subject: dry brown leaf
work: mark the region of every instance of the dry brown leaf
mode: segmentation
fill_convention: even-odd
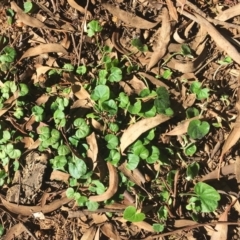
[[[180,228],[189,226],[197,224],[198,223],[192,220],[184,219],[178,219],[174,221],[174,227],[176,228]]]
[[[215,229],[217,231],[214,231],[211,237],[211,240],[227,240],[228,227],[227,223],[226,225],[224,224],[216,224]],[[227,206],[225,210],[220,216],[218,220],[219,222],[224,221],[228,221],[228,212],[230,211],[231,207],[231,205]]]
[[[66,183],[68,182],[70,175],[67,173],[61,171],[55,170],[54,169],[51,173],[50,180],[53,180],[62,181]]]
[[[198,23],[204,27],[205,29],[212,38],[216,43],[218,47],[227,53],[227,55],[231,57],[236,63],[240,64],[240,55],[236,48],[226,39],[222,36],[214,26],[204,18],[201,16],[195,13],[196,18],[198,19]]]
[[[191,73],[195,71],[204,64],[205,60],[206,57],[208,52],[206,47],[205,46],[206,42],[207,41],[203,42],[199,48],[200,49],[203,51],[201,51],[199,50],[198,57],[192,61],[183,62],[174,58],[171,58],[171,59],[167,64],[168,67],[176,70],[183,73]],[[164,58],[164,59],[168,59],[171,55],[171,52],[179,52],[181,47],[181,45],[179,44],[170,44],[168,48],[168,53]]]
[[[158,23],[153,23],[146,20],[140,17],[134,15],[118,8],[110,4],[106,3],[102,3],[102,6],[109,11],[112,15],[116,17],[128,25],[135,28],[146,29],[150,29],[155,27]]]
[[[221,21],[225,21],[234,17],[240,15],[240,4],[236,4],[236,5],[231,7],[226,10],[221,12],[221,13],[217,15],[216,19]]]
[[[109,172],[109,186],[107,190],[107,191],[102,194],[94,196],[91,196],[90,195],[89,200],[95,202],[99,202],[104,201],[109,199],[117,192],[118,188],[118,181],[119,183],[118,174],[116,168],[109,162],[107,162],[107,164]]]
[[[153,53],[152,53],[150,61],[147,67],[148,70],[158,63],[165,54],[167,50],[167,47],[169,43],[171,34],[171,25],[169,15],[167,8],[163,8],[162,11],[162,26],[160,30],[160,32],[158,32],[158,37],[156,41],[157,43],[157,45]]]
[[[80,240],[94,240],[94,239],[96,232],[97,228],[94,226],[93,226],[89,228],[82,236]]]
[[[235,166],[235,174],[238,185],[240,182],[240,157],[238,156],[236,157]]]
[[[142,72],[138,72],[138,74],[139,74],[147,79],[153,84],[158,87],[162,86],[166,88],[167,90],[169,87],[167,85],[158,79],[154,77],[149,74]]]
[[[93,220],[95,224],[98,224],[96,225],[102,224],[108,221],[108,219],[106,215],[104,214],[94,213],[91,215]]]
[[[66,197],[64,197],[62,198],[54,201],[49,204],[42,207],[40,206],[29,206],[14,204],[7,201],[0,195],[1,200],[3,205],[11,212],[17,214],[19,214],[25,216],[30,216],[34,213],[37,212],[48,213],[54,211],[59,208],[63,205],[68,203],[73,200]]]
[[[170,15],[173,19],[174,20],[177,22],[178,22],[178,16],[177,11],[174,5],[173,6],[173,1],[171,0],[166,0],[167,5],[169,12]]]
[[[16,1],[12,1],[11,4],[11,9],[13,10],[17,13],[19,20],[25,24],[25,25],[33,27],[42,28],[46,28],[46,25],[37,19],[30,16],[22,11],[22,9],[18,7],[18,5],[14,2]]]
[[[206,181],[216,179],[232,174],[234,174],[235,170],[235,163],[233,164],[227,165],[222,167],[220,170],[220,176],[219,173],[219,169],[216,169],[202,177],[199,181]]]
[[[164,135],[172,136],[176,136],[185,134],[186,133],[190,122],[193,120],[201,119],[201,117],[199,116],[195,117],[194,117],[190,119],[188,119],[178,124],[174,129],[169,132],[165,133]]]
[[[127,166],[127,162],[125,162],[119,166],[118,169],[126,176],[127,176],[128,179],[136,184],[141,187],[143,186],[143,185],[146,181],[144,177],[140,171],[138,169],[130,170],[125,166]]]
[[[15,94],[3,103],[3,107],[0,111],[0,116],[4,115],[6,112],[14,106],[18,97],[19,92],[18,91],[14,93]]]
[[[67,0],[68,4],[73,8],[79,11],[80,12],[84,15],[85,13],[85,9],[81,6],[77,4],[74,0]],[[88,11],[86,11],[87,14],[90,19],[92,16],[92,14]]]
[[[92,132],[93,133],[86,138],[86,139],[88,146],[89,144],[89,149],[87,151],[87,155],[91,160],[92,158],[93,164],[93,168],[94,170],[97,164],[98,147],[96,139],[96,136],[94,132]]]
[[[101,226],[101,230],[105,236],[107,236],[109,239],[120,240],[122,239],[119,237],[119,233],[118,233],[116,228],[112,223],[108,222],[106,223]]]
[[[54,43],[50,43],[48,44],[41,44],[35,47],[31,48],[28,49],[23,55],[20,60],[20,61],[25,58],[39,55],[44,53],[57,52],[57,53],[60,52],[66,54],[67,54],[67,51],[59,44]]]
[[[128,81],[127,81],[131,86],[134,90],[135,93],[139,95],[139,94],[142,90],[147,88],[147,87],[144,83],[144,82],[140,80],[134,75],[132,79]]]
[[[22,233],[26,231],[26,227],[21,223],[19,223],[15,225],[9,229],[4,237],[4,240],[9,240],[16,239],[16,237],[17,237]]]
[[[121,153],[123,153],[126,148],[131,144],[143,133],[153,128],[166,121],[170,119],[171,118],[165,115],[159,114],[154,117],[143,119],[129,126],[128,129],[126,129],[121,137],[120,142],[121,142],[120,145]]]
[[[132,224],[136,226],[141,229],[151,232],[154,232],[154,230],[152,226],[153,225],[151,225],[148,223],[144,221],[140,221],[142,222],[133,222]]]

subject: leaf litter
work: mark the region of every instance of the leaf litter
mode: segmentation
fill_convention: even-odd
[[[158,4],[151,0],[138,2],[116,1],[109,3],[98,1],[87,1],[86,5],[69,0],[65,1],[41,2],[41,7],[26,13],[23,6],[13,1],[0,6],[1,44],[0,63],[1,87],[0,122],[2,138],[12,137],[12,141],[0,143],[1,153],[11,156],[9,161],[3,154],[0,172],[2,190],[1,194],[3,227],[6,239],[22,239],[27,235],[35,239],[46,239],[35,230],[47,231],[42,224],[50,215],[57,223],[56,234],[48,232],[50,239],[59,239],[59,235],[73,239],[100,239],[105,236],[116,239],[156,239],[162,237],[180,237],[184,231],[190,231],[186,238],[237,239],[229,225],[238,230],[239,223],[232,210],[231,194],[223,190],[226,185],[234,195],[238,193],[239,173],[239,75],[239,47],[237,43],[239,26],[236,22],[239,6],[235,1],[214,1],[207,4],[202,1],[191,3],[186,0],[168,1]],[[46,177],[41,179],[43,186],[27,204],[16,204],[6,199],[6,193],[12,186],[11,182],[15,175],[15,168],[24,167],[26,153],[40,151],[46,141],[49,133],[52,141],[45,149],[51,156]],[[198,212],[187,194],[194,194],[195,184],[205,181],[221,194],[222,199],[218,204],[217,215]],[[197,119],[210,125],[210,132],[200,140],[189,138],[189,123]],[[139,213],[143,213],[147,218],[139,222],[130,222],[123,218],[123,212],[127,205],[135,205]],[[12,52],[6,52],[8,44],[17,51],[17,65],[7,63]],[[208,96],[203,92],[191,92],[192,81],[199,81],[203,89],[209,89]],[[45,216],[31,227],[31,219],[41,212]],[[25,98],[21,83],[30,87],[30,94]],[[26,217],[24,224],[15,219],[15,213]],[[100,92],[92,93],[96,82],[102,87]],[[74,191],[70,197],[62,197],[60,192],[68,193],[69,189]],[[200,231],[209,224],[217,226],[209,231]],[[195,134],[201,134],[201,124],[194,126]],[[43,126],[50,129],[46,135],[41,135]],[[162,86],[170,99],[162,98]],[[224,134],[224,142],[217,138],[221,130]],[[76,226],[72,218],[79,218],[82,222]],[[56,148],[56,137],[60,139],[61,148]],[[65,235],[57,230],[60,226],[64,226]],[[105,48],[103,43],[108,42],[112,52]],[[12,78],[17,86],[5,83]],[[19,149],[23,152],[19,158],[15,156]],[[234,207],[239,216],[238,200]],[[198,94],[205,94],[202,101]],[[79,231],[72,231],[70,224]],[[114,128],[120,122],[121,129]],[[82,175],[80,181],[74,177]],[[140,45],[133,46],[133,40]],[[23,197],[20,191],[17,198]]]

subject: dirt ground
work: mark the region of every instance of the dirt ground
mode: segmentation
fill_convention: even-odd
[[[109,1],[93,0],[78,1],[70,0],[15,1],[1,0],[0,5],[0,185],[0,237],[6,240],[15,239],[64,240],[78,239],[85,240],[110,239],[115,240],[188,239],[193,240],[207,239],[212,240],[239,239],[240,211],[239,194],[240,172],[239,142],[240,106],[240,1],[234,0],[190,0],[113,0]]]

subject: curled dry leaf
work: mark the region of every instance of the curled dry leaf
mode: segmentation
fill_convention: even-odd
[[[240,4],[236,4],[235,6],[231,7],[226,10],[221,12],[221,13],[217,15],[216,19],[221,21],[225,21],[234,17],[240,15]]]
[[[155,27],[158,23],[159,22],[153,23],[148,21],[140,17],[134,15],[118,8],[110,4],[106,3],[102,3],[102,6],[109,11],[112,15],[116,17],[128,25],[135,28],[146,29],[150,29]]]
[[[44,207],[38,206],[29,206],[14,204],[7,201],[1,196],[0,196],[2,203],[9,211],[13,213],[18,214],[25,216],[31,216],[33,213],[38,212],[47,213],[52,212],[59,208],[63,205],[68,203],[73,200],[66,197],[64,197],[62,198],[54,201],[47,205],[42,206]]]
[[[154,117],[143,119],[133,124],[129,127],[125,131],[122,136],[120,140],[120,145],[121,153],[123,153],[126,148],[131,144],[143,133],[153,128],[166,121],[170,119],[171,118],[165,115],[159,114]]]
[[[160,32],[158,32],[158,37],[156,41],[157,43],[156,49],[154,51],[150,59],[150,61],[147,68],[148,70],[152,68],[153,66],[157,64],[160,59],[165,55],[170,39],[171,33],[171,25],[169,15],[167,8],[163,8],[162,11],[162,26],[160,30]]]
[[[204,18],[201,16],[195,13],[196,18],[198,19],[198,23],[204,27],[208,33],[216,43],[218,47],[227,53],[227,55],[231,57],[236,63],[240,64],[240,55],[236,48],[221,35],[213,25]]]
[[[104,201],[109,199],[117,192],[118,188],[118,183],[119,181],[117,171],[115,167],[109,162],[107,162],[107,164],[109,172],[109,186],[107,190],[107,191],[102,194],[94,196],[90,196],[89,199],[91,201],[95,202],[99,202]]]
[[[47,44],[41,44],[35,47],[29,48],[23,55],[20,60],[20,61],[25,58],[39,55],[45,53],[55,52],[59,53],[60,52],[66,54],[67,54],[67,51],[59,44],[54,43],[51,43]]]

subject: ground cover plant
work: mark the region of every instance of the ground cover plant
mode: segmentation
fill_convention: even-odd
[[[238,239],[238,217],[240,212],[238,198],[239,168],[239,90],[240,76],[239,71],[240,57],[236,40],[239,36],[238,14],[240,5],[233,1],[154,1],[108,1],[87,1],[83,3],[69,0],[65,1],[4,1],[0,3],[0,164],[1,207],[0,236],[5,239],[200,239]]]

